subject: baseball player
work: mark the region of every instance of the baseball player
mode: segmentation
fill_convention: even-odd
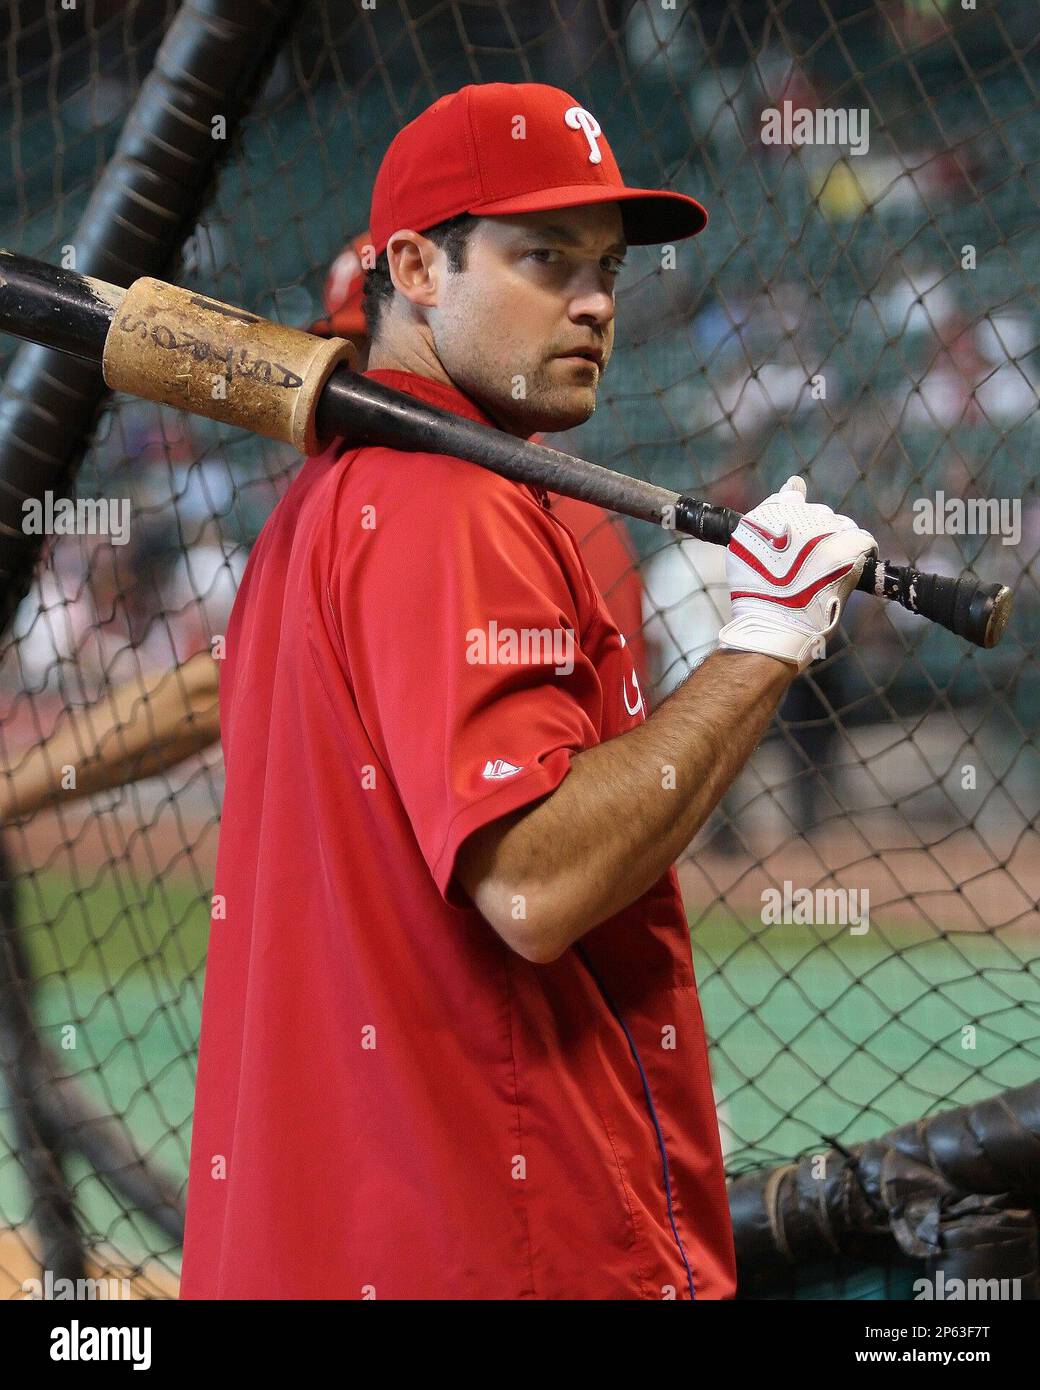
[[[630,654],[567,528],[554,517],[544,493],[450,456],[334,444],[305,464],[254,545],[229,627],[219,700],[227,778],[206,978],[181,1291],[187,1298],[720,1299],[735,1293],[733,1249],[719,1138],[685,914],[673,865],[758,742],[785,690],[833,629],[874,541],[849,520],[808,501],[798,479],[754,509],[733,537],[728,559],[732,614],[715,653],[649,717]],[[627,245],[678,241],[704,228],[706,212],[683,194],[626,187],[598,120],[564,91],[537,84],[471,85],[438,100],[394,138],[376,176],[370,222],[377,263],[365,282],[372,379],[519,438],[574,427],[591,415],[614,340],[614,287]]]

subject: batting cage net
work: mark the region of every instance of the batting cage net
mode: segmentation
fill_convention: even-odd
[[[1002,643],[987,652],[864,594],[851,599],[840,638],[792,687],[766,740],[680,863],[707,1033],[745,1284],[753,1290],[763,1230],[780,1265],[799,1251],[777,1235],[799,1163],[837,1159],[855,1189],[886,1134],[878,1191],[893,1161],[929,1164],[905,1139],[927,1117],[988,1101],[1009,1122],[1005,1185],[947,1173],[935,1202],[987,1221],[1002,1202],[1037,1249],[1022,1173],[1036,1160],[1040,1034],[1037,589],[1040,198],[1037,36],[1031,7],[941,0],[543,0],[373,0],[373,4],[222,0],[11,0],[0,16],[0,245],[121,284],[152,273],[301,328],[325,316],[328,268],[366,225],[373,176],[391,136],[437,96],[472,81],[543,81],[564,87],[598,118],[629,184],[682,190],[710,209],[708,231],[675,247],[631,248],[619,283],[616,350],[591,421],[550,444],[628,474],[744,510],[798,472],[810,492],[873,531],[884,557],[1011,585],[1017,609]],[[202,987],[222,789],[215,687],[222,637],[250,547],[300,463],[286,446],[105,390],[95,370],[0,336],[0,493],[53,498],[32,527],[6,528],[7,623],[0,650],[5,879],[0,897],[0,1291],[23,1298],[44,1272],[126,1281],[134,1296],[176,1295]],[[711,649],[729,603],[721,549],[587,508],[572,524],[638,651],[647,703],[655,707]],[[923,1236],[885,1245],[892,1204],[864,1203],[864,1240],[820,1240],[823,1257],[852,1253],[841,1291],[870,1297],[862,1270],[887,1261],[890,1295],[907,1263],[938,1254]]]

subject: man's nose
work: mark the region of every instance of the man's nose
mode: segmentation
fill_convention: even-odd
[[[572,296],[568,311],[573,322],[594,323],[604,330],[615,316],[615,305],[613,292],[600,285],[584,287]]]

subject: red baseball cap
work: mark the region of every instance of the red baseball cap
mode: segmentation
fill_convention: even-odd
[[[323,289],[323,301],[326,317],[318,320],[310,326],[309,331],[325,337],[340,336],[356,340],[367,338],[367,326],[363,304],[363,295],[365,272],[363,257],[371,246],[371,233],[367,230],[357,236],[337,255],[328,272]]]
[[[375,254],[381,254],[394,232],[407,228],[418,232],[464,212],[482,216],[504,215],[616,201],[621,204],[626,236],[631,245],[657,244],[693,236],[706,226],[707,212],[696,200],[678,192],[627,188],[597,119],[563,90],[540,83],[469,85],[440,98],[397,134],[382,160],[373,189],[370,223]]]

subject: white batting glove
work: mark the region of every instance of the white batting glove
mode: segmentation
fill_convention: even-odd
[[[795,475],[742,519],[728,546],[726,561],[727,580],[731,591],[732,620],[718,633],[721,647],[761,653],[796,665],[800,672],[824,652],[826,639],[836,630],[846,599],[860,578],[867,556],[878,551],[874,537],[824,504],[807,504],[805,481]]]

